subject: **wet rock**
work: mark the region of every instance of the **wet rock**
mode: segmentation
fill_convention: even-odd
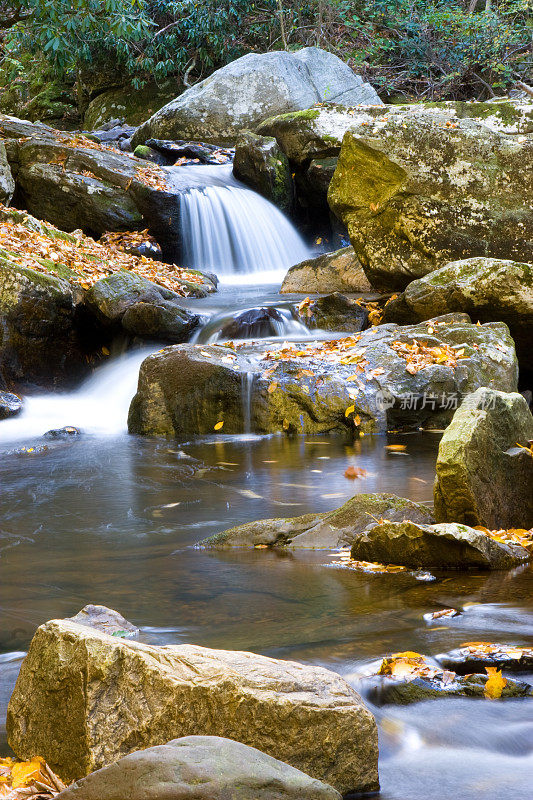
[[[124,796],[131,800],[180,800],[194,796],[195,800],[225,800],[238,795],[239,800],[335,800],[341,800],[341,795],[331,786],[311,778],[300,771],[251,747],[232,740],[215,736],[187,736],[158,746],[135,752],[75,783],[60,794],[61,800],[123,800]]]
[[[113,609],[100,605],[89,604],[85,606],[74,616],[66,619],[67,621],[98,630],[103,633],[122,638],[128,638],[138,636],[139,632],[138,628],[126,619],[118,612]]]
[[[123,757],[134,750],[165,743],[177,737],[195,735],[223,736],[260,749],[319,780],[326,780],[340,792],[377,790],[377,730],[373,717],[354,690],[343,679],[328,670],[259,656],[251,653],[216,650],[190,645],[155,647],[107,635],[99,631],[64,620],[53,620],[40,627],[32,640],[8,708],[7,728],[10,745],[21,759],[39,752],[62,779],[80,778]]]
[[[183,299],[173,291],[160,286],[132,273],[118,272],[108,277],[96,282],[86,294],[84,301],[86,307],[105,325],[115,327],[120,326],[127,332],[135,335],[168,341],[179,342],[186,341],[201,321],[201,317],[182,306]]]
[[[15,185],[7,157],[5,146],[1,140],[0,143],[0,203],[7,205],[9,205],[15,189]]]
[[[348,228],[351,242],[372,284],[382,291],[402,289],[411,281],[419,278],[451,261],[479,256],[533,262],[533,244],[530,233],[533,223],[533,212],[527,204],[533,190],[533,172],[523,167],[533,159],[533,135],[496,133],[482,121],[456,117],[440,107],[415,111],[408,108],[402,116],[401,109],[347,131],[344,137],[338,165],[328,191],[329,206]]]
[[[278,146],[274,138],[260,136],[249,131],[245,131],[237,141],[233,166],[233,172],[236,177],[287,213],[291,213],[294,205],[294,188],[290,165],[285,155]]]
[[[18,395],[5,391],[0,391],[0,420],[1,420],[18,415],[23,410],[23,401]]]
[[[248,310],[237,315],[227,324],[220,331],[221,338],[228,339],[241,339],[262,338],[277,335],[280,331],[280,324],[283,320],[281,313],[274,307],[262,307]]]
[[[266,433],[282,431],[291,433],[362,432],[384,431],[404,426],[438,427],[449,423],[459,399],[482,385],[491,385],[505,391],[516,391],[517,366],[513,343],[504,323],[492,323],[481,326],[471,324],[465,315],[451,315],[417,326],[381,325],[335,343],[281,345],[277,343],[246,345],[236,350],[220,345],[184,345],[168,348],[147,358],[141,366],[137,393],[130,406],[129,427],[132,433],[175,437],[212,433],[215,425],[223,421],[223,433],[241,433],[249,410],[252,431]],[[428,365],[418,370],[399,352],[403,346],[418,348],[422,342],[436,358],[428,358]],[[455,365],[445,363],[445,353],[459,353]],[[250,407],[243,402],[249,386]]]
[[[533,265],[513,261],[482,257],[477,257],[450,263],[409,284],[401,295],[391,300],[385,308],[384,321],[415,322],[449,312],[467,312],[474,320],[489,321],[504,321],[508,326],[516,345],[519,361],[526,368],[533,369],[533,354],[530,347],[533,336]]]
[[[355,301],[338,292],[324,296],[309,302],[304,301],[298,305],[298,312],[303,322],[311,329],[316,328],[333,331],[354,332],[359,332],[368,326],[368,312]]]
[[[302,262],[291,267],[284,279],[280,291],[282,293],[301,293],[308,294],[334,292],[371,292],[371,286],[353,249],[350,245],[332,253],[327,253]]]
[[[423,525],[410,522],[386,522],[371,527],[356,536],[351,549],[351,558],[359,560],[401,565],[414,568],[457,569],[507,569],[528,561],[532,556],[522,547],[497,541],[484,532],[463,525],[452,523],[443,523],[435,525]]]
[[[138,145],[135,149],[133,153],[135,157],[144,160],[154,163],[161,166],[168,166],[169,160],[166,156],[149,146],[145,145]]]
[[[206,548],[223,549],[237,547],[251,548],[258,545],[279,546],[301,549],[335,549],[352,545],[356,537],[364,531],[372,519],[386,518],[391,520],[400,521],[407,519],[423,524],[430,524],[434,521],[431,511],[425,506],[392,494],[382,493],[357,494],[339,508],[330,512],[315,514],[309,514],[297,517],[253,521],[222,532],[201,541],[198,545]]]
[[[412,703],[438,699],[445,697],[462,697],[485,698],[485,686],[489,676],[481,674],[470,674],[464,677],[451,673],[447,673],[441,670],[432,677],[415,677],[411,679],[398,679],[382,676],[378,676],[363,681],[364,692],[370,701],[379,705],[386,704],[407,705]],[[510,699],[522,697],[531,697],[533,693],[533,686],[527,683],[506,678],[506,684],[502,690],[501,699]]]
[[[210,77],[188,89],[161,109],[139,128],[134,138],[134,144],[144,143],[148,138],[178,139],[183,138],[219,143],[234,142],[243,129],[253,128],[267,117],[299,109],[306,109],[318,102],[328,101],[355,105],[361,103],[381,103],[375,91],[337,57],[317,48],[305,48],[294,53],[279,51],[262,54],[250,53],[214,72]]]
[[[131,126],[125,125],[119,120],[113,120],[114,124],[106,126],[99,130],[87,131],[82,131],[82,135],[86,136],[91,140],[103,144],[112,144],[116,146],[123,140],[130,140],[136,129],[137,128]]]
[[[445,669],[454,671],[459,674],[465,675],[491,667],[508,671],[533,671],[533,648],[513,645],[502,645],[479,642],[464,645],[451,651],[435,656],[436,661]]]
[[[455,414],[440,443],[436,467],[437,474],[434,494],[436,519],[441,522],[455,521],[471,525],[483,525],[490,529],[533,528],[533,459],[530,452],[516,445],[527,445],[533,438],[533,417],[524,398],[519,394],[508,394],[487,388],[480,388],[464,400]]]
[[[223,163],[228,163],[232,161],[234,153],[233,149],[221,148],[220,146],[201,142],[186,141],[184,140],[172,141],[156,139],[149,139],[146,143],[147,146],[164,158],[167,165],[174,165],[179,159],[180,165],[185,158],[185,163],[190,162],[195,163],[199,162],[206,165],[215,165]]]
[[[67,426],[57,429],[52,429],[48,431],[43,434],[43,438],[54,440],[63,439],[61,440],[66,440],[77,437],[81,435],[81,433],[79,429],[73,426]]]

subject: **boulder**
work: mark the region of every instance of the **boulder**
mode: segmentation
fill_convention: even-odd
[[[528,369],[533,369],[533,356],[531,345],[533,338],[533,265],[494,258],[476,257],[450,263],[409,284],[401,295],[388,301],[384,313],[384,321],[416,322],[442,314],[459,311],[468,313],[474,320],[489,321],[503,321],[508,325],[516,346],[519,362]]]
[[[294,203],[294,187],[289,164],[285,155],[278,146],[275,139],[271,137],[265,137],[246,131],[237,140],[233,165],[233,172],[236,177],[287,213],[292,211]]]
[[[437,460],[434,497],[436,519],[441,522],[455,521],[475,526],[482,525],[490,529],[533,528],[533,458],[530,452],[519,445],[526,446],[533,440],[533,417],[523,396],[516,393],[507,394],[490,388],[480,388],[462,401],[440,442]]]
[[[119,612],[101,605],[90,604],[85,606],[75,615],[67,619],[71,622],[91,628],[95,629],[112,636],[127,637],[135,637],[140,633],[139,629],[122,616]]]
[[[319,102],[328,101],[356,105],[362,103],[382,104],[375,91],[337,57],[317,48],[306,48],[295,53],[279,51],[262,54],[250,53],[216,71],[208,78],[190,88],[159,110],[139,128],[133,139],[134,146],[150,138],[189,139],[220,143],[234,142],[243,129],[255,128],[260,122],[268,117],[300,109],[307,109]]]
[[[304,261],[291,267],[284,279],[280,291],[282,293],[303,293],[308,294],[334,292],[371,292],[371,286],[353,249],[350,245],[332,253],[327,253]]]
[[[183,300],[177,293],[153,283],[133,273],[122,271],[96,282],[85,295],[85,305],[104,325],[123,329],[128,333],[163,341],[180,342],[187,341],[200,323],[201,317],[182,306]]]
[[[317,328],[323,330],[349,332],[359,332],[368,327],[368,312],[355,301],[338,292],[333,293],[313,300],[307,298],[297,306],[299,315],[302,320],[308,328],[313,329]]]
[[[8,160],[4,143],[0,140],[0,203],[7,205],[9,205],[15,189],[15,185]]]
[[[355,560],[394,564],[420,569],[507,569],[526,562],[530,559],[530,555],[526,549],[518,545],[508,544],[491,538],[487,533],[457,523],[444,523],[433,525],[416,524],[412,522],[393,522],[386,521],[366,529],[355,537],[351,550],[351,557]]]
[[[339,508],[330,512],[315,514],[309,514],[293,518],[262,520],[247,523],[214,535],[198,543],[199,547],[218,549],[237,548],[250,548],[261,545],[299,549],[311,549],[328,550],[350,546],[358,535],[364,531],[373,518],[384,518],[396,521],[410,520],[422,524],[431,524],[434,520],[431,511],[425,506],[392,494],[383,493],[357,494]]]
[[[233,797],[243,800],[341,800],[341,796],[335,789],[256,749],[232,740],[216,736],[186,736],[167,743],[129,754],[115,763],[98,770],[70,786],[59,795],[60,800],[133,800],[205,800],[228,800]]]
[[[86,364],[83,349],[79,339],[76,317],[82,293],[71,285],[68,280],[51,274],[45,274],[19,265],[9,259],[9,253],[0,247],[0,363],[3,376],[8,383],[50,385],[56,381],[73,382],[85,372]]]
[[[420,325],[400,327],[393,324],[381,325],[339,340],[316,343],[267,343],[246,345],[235,350],[229,345],[176,345],[149,356],[141,366],[137,392],[130,407],[129,428],[132,433],[173,437],[212,433],[216,424],[223,434],[241,433],[249,419],[252,431],[266,433],[284,431],[288,433],[375,432],[406,427],[441,427],[449,422],[461,398],[479,387],[489,385],[504,391],[517,391],[517,364],[512,340],[504,323],[471,324],[467,315],[450,315]]]
[[[533,188],[533,170],[525,166],[533,163],[533,134],[499,134],[477,119],[452,117],[446,109],[434,108],[430,114],[428,109],[397,111],[350,129],[345,133],[338,164],[328,191],[329,206],[348,228],[351,242],[371,283],[380,290],[396,290],[453,260],[482,256],[533,262],[533,211],[529,203]]]
[[[18,415],[22,410],[23,406],[23,402],[19,396],[9,392],[4,391],[0,391],[0,420],[1,420]]]
[[[235,316],[220,329],[220,338],[226,340],[241,339],[262,338],[279,335],[284,318],[279,310],[273,306],[267,306],[250,309],[239,313]]]
[[[7,728],[10,745],[19,757],[25,759],[39,752],[63,780],[77,779],[114,762],[132,751],[165,743],[180,736],[219,736],[240,741],[334,786],[340,792],[378,790],[376,723],[359,696],[341,677],[325,669],[263,657],[251,653],[213,650],[193,645],[156,647],[112,636],[67,620],[53,620],[38,628],[25,659],[8,708]]]
[[[499,670],[525,672],[531,673],[533,669],[533,647],[524,647],[511,644],[493,644],[488,642],[467,643],[456,649],[436,655],[435,659],[444,669],[451,670],[466,676],[474,671],[482,671],[492,667]]]
[[[100,129],[104,125],[115,118],[120,118],[130,125],[136,126],[142,123],[151,115],[172,99],[176,95],[177,86],[166,85],[161,89],[154,84],[149,83],[143,87],[134,90],[130,87],[111,88],[99,93],[88,104],[83,121],[84,128],[91,131]]]

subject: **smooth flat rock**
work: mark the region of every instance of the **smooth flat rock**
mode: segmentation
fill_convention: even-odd
[[[341,800],[341,795],[330,786],[311,778],[300,771],[251,747],[232,740],[215,736],[186,736],[164,744],[135,752],[77,782],[59,794],[60,800],[170,800],[301,800]]]
[[[221,532],[201,541],[198,546],[209,548],[222,549],[237,547],[253,547],[257,545],[284,546],[294,549],[334,549],[351,545],[356,537],[364,531],[373,518],[384,518],[401,522],[406,519],[425,524],[430,524],[434,521],[431,511],[425,506],[392,494],[382,493],[374,494],[357,494],[339,508],[327,513],[309,514],[297,517],[255,521]]]
[[[351,245],[331,253],[327,253],[304,261],[291,267],[284,278],[280,291],[282,293],[302,293],[307,294],[337,292],[362,293],[371,291],[371,286],[353,249]]]

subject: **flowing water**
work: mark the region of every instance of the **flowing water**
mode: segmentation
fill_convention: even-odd
[[[132,352],[104,366],[75,393],[27,398],[23,416],[0,424],[0,561],[1,567],[0,692],[1,720],[26,648],[37,625],[51,618],[72,615],[88,602],[112,606],[142,628],[142,640],[155,644],[193,642],[204,646],[246,650],[330,667],[358,688],[361,671],[371,662],[391,652],[411,650],[432,655],[468,641],[487,640],[525,644],[533,643],[533,572],[529,566],[503,573],[434,574],[428,581],[409,574],[368,575],[333,566],[328,553],[213,552],[193,547],[198,540],[244,521],[333,509],[357,492],[389,491],[430,504],[438,433],[367,436],[353,443],[338,437],[257,436],[248,430],[239,436],[216,435],[177,442],[130,437],[126,432],[127,409],[146,350]],[[531,701],[490,701],[447,698],[406,707],[372,707],[380,727],[380,770],[383,800],[527,800],[532,797],[533,755],[533,717]],[[189,304],[213,316],[198,340],[217,340],[226,323],[243,311],[265,307],[284,309],[290,327],[287,301],[278,295],[279,280],[261,285],[244,275],[224,281],[218,294]],[[461,617],[428,626],[422,615],[446,606],[466,609]],[[45,430],[75,424],[85,432],[72,440],[42,440]],[[366,477],[348,482],[343,473],[352,464],[366,470]],[[384,450],[386,442],[406,444],[404,453]],[[243,403],[247,402],[251,379],[243,378]],[[316,333],[292,331],[297,336],[316,337]],[[292,332],[284,328],[274,333],[281,337]]]

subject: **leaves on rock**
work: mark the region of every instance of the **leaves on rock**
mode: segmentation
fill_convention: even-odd
[[[494,540],[509,545],[517,545],[522,547],[533,554],[533,529],[527,530],[514,528],[508,529],[490,530],[483,526],[476,526],[475,529],[484,532]]]
[[[391,349],[398,353],[407,363],[406,369],[410,374],[414,375],[427,366],[434,364],[438,364],[454,368],[457,366],[457,362],[459,358],[464,357],[464,349],[456,350],[452,347],[446,344],[435,346],[426,345],[415,340],[412,343],[395,341],[390,344]]]
[[[494,667],[486,667],[487,676],[489,676],[485,684],[484,691],[485,697],[489,699],[497,699],[501,698],[502,692],[507,684],[507,679],[503,677],[501,671]]]

